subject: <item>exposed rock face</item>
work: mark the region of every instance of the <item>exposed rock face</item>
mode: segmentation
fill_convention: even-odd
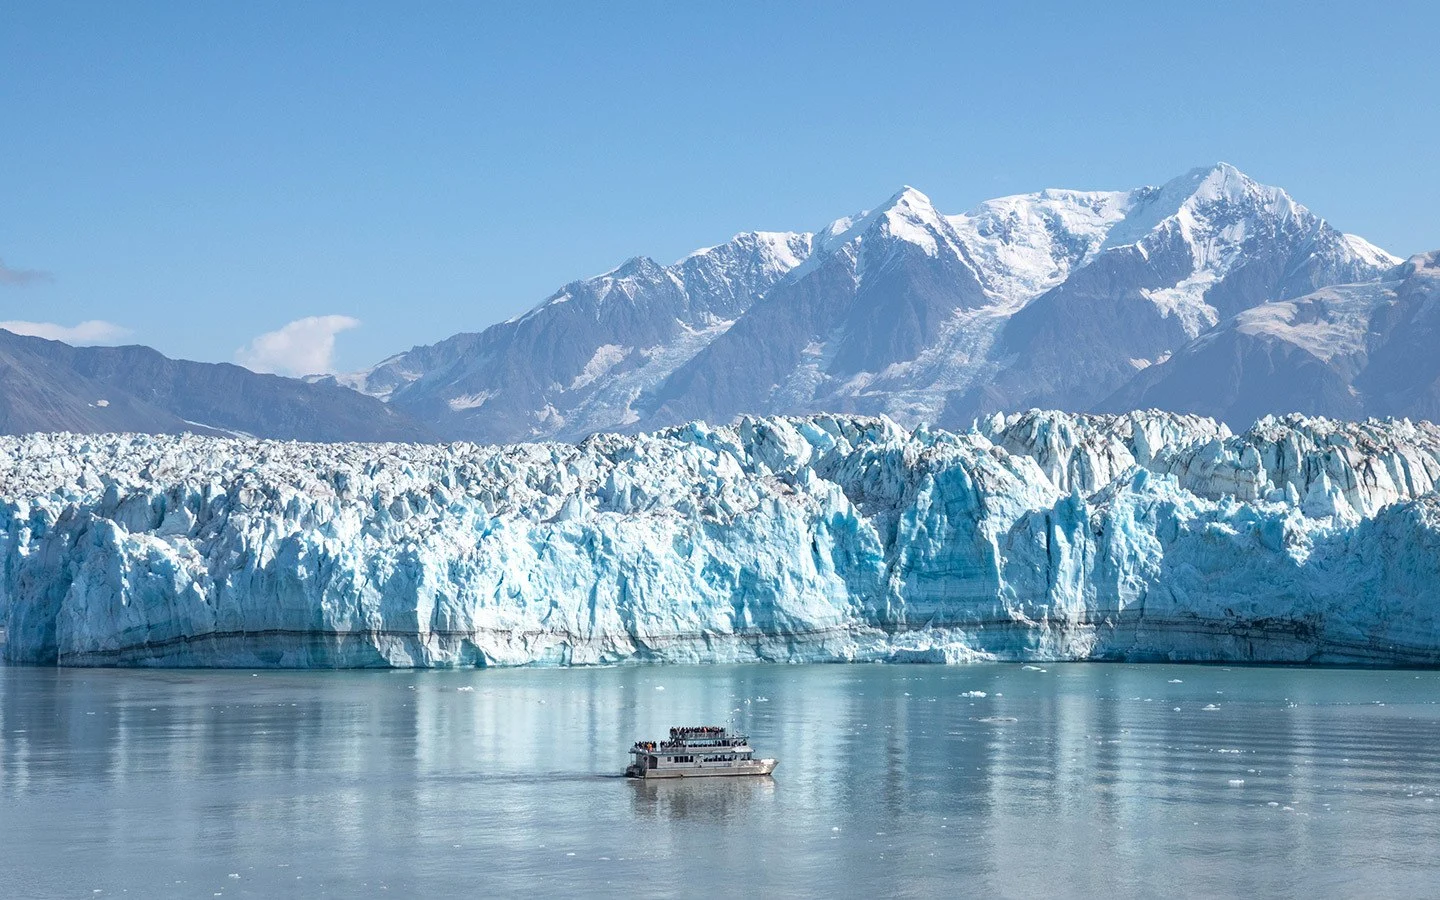
[[[906,431],[883,417],[746,418],[733,427],[681,426],[654,435],[597,437],[580,445],[314,445],[193,437],[36,435],[0,441],[0,607],[10,660],[78,665],[427,666],[750,660],[1184,659],[1399,663],[1440,663],[1440,428],[1405,422],[1348,423],[1298,417],[1265,420],[1238,436],[1213,419],[1154,413],[1094,417],[1034,412],[984,420],[974,432]]]
[[[398,409],[341,387],[255,373],[238,366],[174,360],[146,347],[78,347],[0,330],[0,433],[19,434],[38,431],[239,434],[314,441],[378,440],[434,440],[434,433]]]

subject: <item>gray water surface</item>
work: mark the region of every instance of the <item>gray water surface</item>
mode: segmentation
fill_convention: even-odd
[[[1069,664],[1043,666],[748,666],[434,672],[277,672],[0,669],[0,897],[514,896],[527,892],[644,897],[723,887],[724,896],[859,895],[1151,896],[1165,894],[1440,896],[1440,672]],[[759,751],[782,759],[774,778],[639,783],[619,777],[628,743],[679,723],[732,723],[749,731]]]

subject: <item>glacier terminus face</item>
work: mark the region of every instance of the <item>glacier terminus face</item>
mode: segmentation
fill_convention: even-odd
[[[741,418],[734,426],[684,425],[645,435],[599,435],[580,442],[511,445],[313,444],[188,436],[50,434],[0,438],[0,614],[9,661],[40,664],[284,667],[408,667],[744,661],[1213,660],[1395,664],[1440,662],[1440,427],[1398,420],[1351,423],[1297,416],[1264,419],[1240,435],[1211,419],[1155,412],[1083,416],[1034,411],[985,419],[966,432],[902,428],[884,417]]]

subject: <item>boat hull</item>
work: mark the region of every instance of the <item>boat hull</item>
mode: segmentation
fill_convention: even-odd
[[[772,773],[778,764],[777,759],[760,759],[744,765],[724,766],[702,766],[648,769],[638,770],[632,767],[626,771],[627,776],[648,780],[711,777],[763,776]]]

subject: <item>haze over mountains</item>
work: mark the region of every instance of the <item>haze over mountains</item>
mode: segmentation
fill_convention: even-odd
[[[386,440],[405,441],[434,440],[434,433],[397,410],[366,396],[332,385],[311,385],[299,380],[255,373],[236,365],[173,360],[147,347],[72,347],[64,343],[0,330],[0,432],[14,434],[48,431],[87,433],[134,432],[231,436],[243,435],[326,441]]]
[[[287,398],[315,412],[313,432],[290,416],[284,435],[213,405],[198,418],[155,393],[136,395],[167,415],[222,430],[327,440],[334,434],[508,442],[650,429],[697,418],[724,423],[739,414],[883,413],[906,425],[926,422],[956,429],[992,412],[1040,407],[1079,411],[1153,407],[1212,415],[1242,428],[1264,413],[1299,412],[1353,418],[1374,415],[1440,417],[1440,368],[1430,350],[1440,317],[1440,282],[1435,254],[1405,262],[1352,235],[1343,234],[1283,192],[1221,164],[1191,171],[1161,186],[1116,192],[1047,191],[987,201],[964,215],[942,214],[920,191],[906,187],[876,209],[834,221],[815,233],[749,232],[665,266],[639,256],[602,275],[569,283],[523,316],[396,355],[361,373],[292,381]],[[148,413],[124,420],[77,406],[26,400],[38,387],[6,377],[0,430],[175,430]]]

